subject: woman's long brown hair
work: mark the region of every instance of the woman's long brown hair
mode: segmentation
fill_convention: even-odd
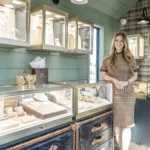
[[[126,34],[122,32],[118,32],[114,37],[114,38],[112,42],[111,50],[111,54],[107,57],[106,56],[106,60],[108,57],[110,61],[110,65],[114,70],[115,68],[115,60],[117,53],[115,46],[115,41],[118,36],[121,36],[123,40],[124,44],[123,50],[122,51],[124,60],[129,64],[130,69],[132,73],[134,72],[133,67],[133,66],[135,62],[134,63],[134,58],[129,49],[127,38]]]

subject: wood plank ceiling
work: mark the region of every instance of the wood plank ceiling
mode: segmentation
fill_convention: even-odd
[[[86,4],[93,8],[101,12],[118,20],[126,15],[126,14],[132,7],[133,6],[136,4],[137,0],[88,0],[88,4]]]

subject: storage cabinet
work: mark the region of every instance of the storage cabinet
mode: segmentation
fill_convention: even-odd
[[[68,28],[68,52],[73,53],[91,54],[93,53],[93,23],[87,20],[77,17],[69,19]]]
[[[113,139],[111,139],[109,140],[103,144],[94,149],[95,150],[114,150],[113,147]]]
[[[31,12],[30,33],[31,31],[30,38],[30,46],[29,50],[46,50],[56,52],[60,51],[62,52],[67,51],[67,35],[68,29],[67,31],[68,17],[68,13],[62,11],[52,7],[45,5],[41,5],[43,6],[36,7],[32,9],[31,8]]]
[[[138,34],[133,34],[135,35],[127,35],[128,42],[129,44],[129,48],[131,52],[135,58],[136,59],[140,59],[144,58],[144,37],[142,35]]]
[[[99,115],[83,121],[79,122],[76,123],[78,128],[78,129],[76,132],[77,141],[76,142],[76,146],[77,150],[96,150],[99,148],[108,147],[111,149],[109,150],[113,150],[113,144],[109,145],[105,143],[110,140],[112,141],[113,137],[112,126],[112,113],[110,110],[109,112]],[[102,145],[103,144],[105,145]]]
[[[71,127],[72,126],[67,126],[69,127],[63,128],[54,132],[50,133],[47,134],[31,140],[20,144],[13,147],[11,147],[5,150],[15,150],[19,149],[24,150],[75,150],[75,145],[74,141],[75,137],[74,132]]]
[[[29,23],[30,5],[30,0],[26,0],[17,2],[12,0],[1,0],[0,3],[0,47],[11,48],[25,47],[29,47]]]

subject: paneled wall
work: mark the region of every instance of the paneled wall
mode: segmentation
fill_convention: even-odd
[[[142,34],[144,36],[145,42],[145,55],[144,59],[138,60],[137,61],[140,67],[139,70],[139,80],[150,80],[150,45],[149,41],[150,29],[150,25],[141,25],[137,24],[137,20],[142,16],[142,10],[145,6],[147,10],[147,13],[150,19],[150,1],[148,0],[139,0],[134,7],[130,10],[126,16],[126,17],[128,21],[126,25],[120,27],[120,30],[124,31],[127,34]]]
[[[15,84],[15,76],[18,74],[22,73],[24,69],[29,69],[27,70],[31,71],[31,66],[30,68],[29,62],[30,62],[37,56],[45,57],[46,59],[46,65],[49,70],[49,81],[53,81],[74,80],[86,80],[88,79],[89,67],[89,56],[87,55],[67,55],[57,53],[39,52],[35,52],[29,51],[24,48],[20,48],[22,49],[7,50],[9,49],[0,49],[0,85],[5,84]],[[51,0],[32,0],[31,3],[32,7],[43,4],[45,4],[56,7],[69,13],[69,17],[78,16],[88,19],[92,21],[96,24],[103,27],[104,29],[104,45],[105,46],[101,45],[101,51],[106,50],[104,51],[105,55],[109,53],[110,45],[113,35],[119,28],[119,22],[116,20],[102,13],[100,13],[94,9],[93,9],[87,5],[81,5],[83,6],[76,5],[71,3],[70,0],[61,0],[59,5],[56,5],[58,6],[52,4]]]

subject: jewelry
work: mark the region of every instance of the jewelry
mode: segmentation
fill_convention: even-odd
[[[4,11],[0,11],[0,30],[3,31],[7,29],[8,25],[8,17]]]

